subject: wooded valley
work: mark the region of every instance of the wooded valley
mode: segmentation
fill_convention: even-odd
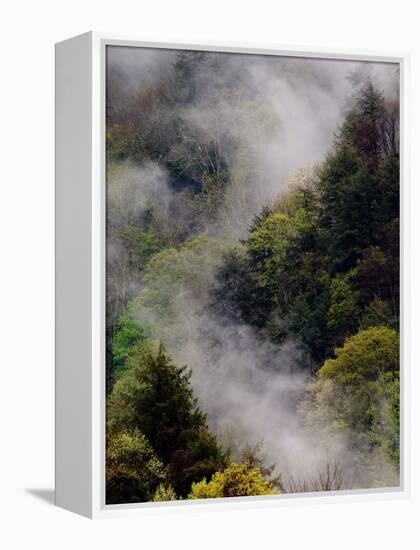
[[[118,47],[107,47],[106,149],[107,153],[107,348],[106,352],[107,400],[106,504],[343,490],[399,486],[400,391],[399,386],[399,68],[392,64]]]

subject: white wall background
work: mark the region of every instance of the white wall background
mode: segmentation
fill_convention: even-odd
[[[204,3],[197,0],[37,0],[16,0],[2,4],[0,42],[0,137],[1,165],[0,236],[1,242],[0,359],[1,371],[0,410],[0,546],[5,549],[24,548],[42,549],[129,548],[252,548],[369,549],[420,548],[419,446],[418,353],[413,347],[411,384],[413,388],[412,496],[409,500],[311,505],[305,503],[261,510],[203,512],[92,522],[53,507],[47,500],[52,498],[53,476],[53,342],[53,186],[54,42],[93,29],[159,40],[180,39],[186,41],[233,40],[310,46],[407,51],[412,53],[411,149],[412,153],[412,246],[409,254],[412,267],[412,340],[415,345],[419,327],[419,272],[418,219],[419,151],[420,43],[415,1],[355,0],[348,2],[333,0],[210,0]]]

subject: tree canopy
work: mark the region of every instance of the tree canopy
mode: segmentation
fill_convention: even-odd
[[[400,408],[399,363],[399,265],[399,101],[360,66],[346,83],[352,94],[341,111],[342,121],[315,164],[305,153],[305,135],[294,136],[300,122],[290,115],[303,103],[302,120],[311,118],[315,104],[298,91],[311,82],[320,122],[325,99],[334,86],[325,73],[308,62],[303,73],[295,60],[267,58],[252,66],[221,53],[180,51],[171,53],[159,69],[150,66],[150,79],[133,75],[126,81],[123,70],[114,70],[107,80],[107,251],[106,331],[107,431],[106,467],[108,503],[232,497],[398,484]],[[310,471],[298,478],[290,473],[298,447]],[[259,457],[259,446],[269,448],[270,468]],[[311,141],[322,141],[324,118]],[[261,84],[261,75],[270,75],[268,93]],[[311,132],[311,120],[303,126]]]

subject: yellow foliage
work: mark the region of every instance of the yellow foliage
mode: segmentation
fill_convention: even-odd
[[[264,479],[259,468],[252,468],[248,462],[240,464],[233,463],[222,472],[216,472],[208,483],[204,478],[201,482],[192,484],[192,489],[188,499],[222,498],[223,497],[246,496],[267,495],[278,493],[273,488],[272,484]]]

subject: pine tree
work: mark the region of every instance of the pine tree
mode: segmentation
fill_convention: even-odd
[[[108,413],[108,425],[111,433],[129,429],[138,429],[146,436],[157,456],[169,469],[169,479],[177,494],[186,494],[193,481],[198,481],[207,475],[211,475],[225,463],[225,458],[214,437],[208,430],[205,416],[199,408],[190,385],[191,372],[185,367],[176,366],[161,344],[157,352],[141,351],[130,359],[130,366],[128,371],[115,385],[109,400]]]

